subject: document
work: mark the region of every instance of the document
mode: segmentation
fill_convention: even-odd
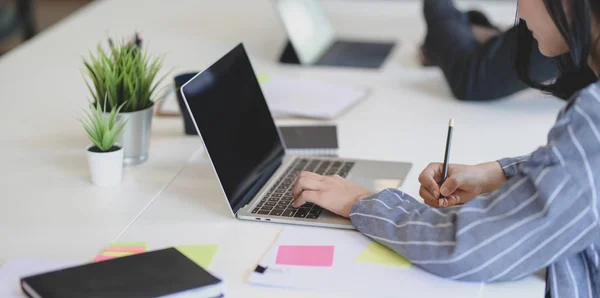
[[[261,87],[270,109],[275,117],[304,117],[322,119],[333,119],[349,109],[367,96],[368,92],[366,88],[349,85],[340,84],[310,80],[281,77],[273,77],[266,79],[263,77]]]
[[[249,277],[249,283],[254,285],[342,294],[351,297],[429,297],[434,298],[447,297],[450,292],[452,297],[478,297],[484,284],[447,280],[426,272],[416,266],[411,265],[409,261],[383,246],[374,242],[356,231],[309,227],[285,227],[273,245],[259,264],[264,270],[255,270]],[[313,260],[308,259],[304,251],[312,251]],[[294,258],[290,255],[292,251],[296,252]]]

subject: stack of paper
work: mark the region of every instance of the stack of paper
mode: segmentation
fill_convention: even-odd
[[[286,227],[272,247],[249,278],[250,284],[300,290],[322,291],[361,297],[447,297],[449,292],[461,297],[478,297],[482,284],[451,281],[430,274],[412,265],[405,259],[382,245],[373,242],[356,231],[297,227]]]

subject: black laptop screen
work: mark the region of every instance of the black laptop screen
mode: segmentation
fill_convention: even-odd
[[[252,194],[259,190],[272,171],[273,166],[280,161],[285,152],[277,130],[248,57],[242,44],[240,44],[203,72],[191,80],[182,87],[182,93],[185,97],[190,111],[231,206],[235,214]]]

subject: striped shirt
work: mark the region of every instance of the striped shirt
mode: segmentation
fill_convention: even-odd
[[[445,278],[465,281],[492,282],[519,280],[547,268],[547,288],[552,298],[573,297],[600,297],[600,228],[598,200],[600,185],[600,82],[589,86],[573,97],[559,115],[555,124],[549,133],[547,144],[527,156],[499,160],[508,181],[494,192],[477,197],[463,205],[443,209],[431,208],[396,189],[389,189],[361,201],[353,206],[350,217],[357,229],[369,237],[391,248],[425,270]]]

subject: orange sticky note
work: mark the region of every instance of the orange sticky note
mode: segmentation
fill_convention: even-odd
[[[104,251],[106,252],[102,252],[101,255],[107,256],[122,257],[127,256],[134,255],[137,253],[127,252],[118,252]]]
[[[107,252],[128,252],[137,254],[138,253],[142,253],[146,252],[146,247],[142,246],[132,246],[128,247],[112,246],[108,246],[106,249]]]

